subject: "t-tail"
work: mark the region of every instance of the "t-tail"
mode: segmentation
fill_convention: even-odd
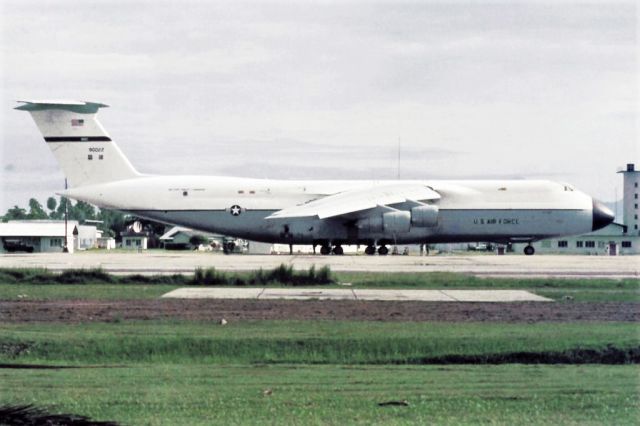
[[[118,147],[111,139],[96,117],[98,110],[106,105],[98,103],[75,101],[31,101],[18,101],[25,103],[15,109],[29,112],[60,165],[71,187],[77,187],[135,178],[141,176],[134,168]]]

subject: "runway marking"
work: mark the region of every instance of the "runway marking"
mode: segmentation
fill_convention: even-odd
[[[522,290],[423,290],[338,289],[331,288],[325,289],[254,288],[200,288],[186,287],[177,289],[163,295],[162,298],[207,299],[240,299],[271,300],[275,299],[294,300],[349,300],[372,301],[414,301],[437,302],[494,302],[499,303],[528,301],[541,302],[549,302],[554,300]]]

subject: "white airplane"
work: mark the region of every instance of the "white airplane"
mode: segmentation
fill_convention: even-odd
[[[536,180],[494,180],[460,181],[438,180],[384,181],[276,180],[207,176],[165,176],[147,175],[137,172],[96,118],[98,110],[106,105],[98,103],[74,101],[30,101],[22,101],[16,109],[29,112],[61,166],[71,187],[61,195],[105,208],[114,209],[152,220],[250,240],[273,243],[320,245],[322,254],[343,254],[342,244],[366,245],[366,254],[388,254],[388,244],[460,242],[531,242],[545,238],[587,233],[602,228],[613,221],[614,215],[606,206],[568,184]],[[535,253],[530,243],[523,251],[528,255]]]

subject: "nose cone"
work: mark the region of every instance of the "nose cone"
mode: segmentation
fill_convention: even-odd
[[[614,218],[614,213],[607,207],[602,203],[594,199],[593,200],[593,214],[592,231],[595,231],[604,227],[608,225],[613,222]]]

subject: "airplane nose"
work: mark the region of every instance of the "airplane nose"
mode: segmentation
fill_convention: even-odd
[[[613,212],[601,202],[593,199],[593,212],[592,231],[595,231],[604,227],[612,223],[615,217]]]

